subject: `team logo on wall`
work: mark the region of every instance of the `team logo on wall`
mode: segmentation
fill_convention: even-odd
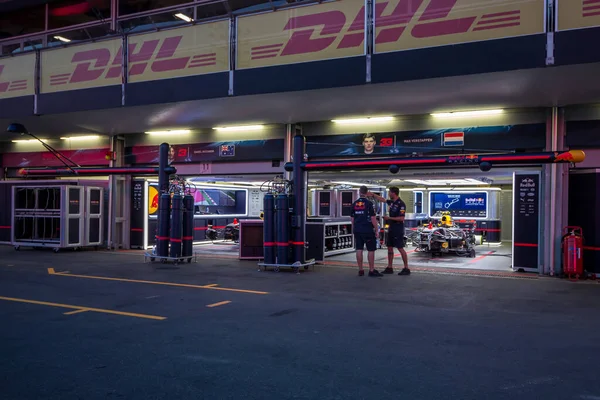
[[[153,186],[149,186],[148,191],[148,213],[149,215],[153,215],[158,211],[159,199],[159,194],[157,188]]]

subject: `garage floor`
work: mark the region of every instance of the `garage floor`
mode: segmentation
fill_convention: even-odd
[[[428,267],[454,268],[469,269],[510,271],[512,264],[512,247],[510,242],[506,242],[499,245],[489,245],[487,244],[476,246],[476,257],[474,258],[457,256],[450,253],[442,256],[430,257],[432,255],[415,252],[411,246],[406,247],[409,259],[409,266]],[[355,263],[355,254],[353,252],[326,258],[325,262],[338,262],[336,261]],[[376,250],[375,261],[378,268],[387,264],[387,248]],[[399,252],[395,249],[395,256],[394,267],[402,267],[402,261]],[[366,250],[363,255],[366,264]]]
[[[471,269],[501,271],[511,271],[512,259],[512,247],[510,242],[505,242],[500,245],[495,245],[485,244],[476,246],[476,258],[461,257],[450,254],[442,256],[431,257],[429,254],[416,253],[411,246],[407,247],[407,251],[409,258],[409,266]],[[194,245],[194,251],[199,254],[215,255],[234,258],[238,258],[239,248],[238,244],[228,241],[198,244]],[[353,265],[356,263],[354,251],[349,253],[325,258],[324,264],[333,263],[348,263]],[[376,262],[377,268],[383,268],[387,263],[387,249],[383,248],[376,251]],[[399,267],[403,264],[400,255],[396,249],[395,253],[396,259],[394,264]],[[364,257],[366,263],[366,251]]]

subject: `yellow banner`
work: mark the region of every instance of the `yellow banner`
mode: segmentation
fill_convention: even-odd
[[[365,15],[364,0],[346,0],[288,9],[253,16],[239,17],[237,25],[237,69],[243,69],[356,56],[364,54],[364,34]]]
[[[41,51],[41,93],[48,93],[121,84],[121,66],[122,62],[121,49],[122,42],[119,38],[83,45],[75,45],[64,48]]]
[[[594,27],[600,26],[600,0],[558,0],[558,30],[564,30]]]
[[[375,15],[375,52],[379,53],[439,46],[541,33],[545,33],[545,0],[377,0]]]
[[[0,58],[0,99],[4,99],[23,96],[32,95],[35,93],[34,81],[36,58],[35,54],[28,54],[14,57],[4,58]]]
[[[220,72],[229,70],[229,21],[220,21],[172,30],[151,33],[129,37],[129,46],[128,65],[129,71],[128,82],[139,82]]]

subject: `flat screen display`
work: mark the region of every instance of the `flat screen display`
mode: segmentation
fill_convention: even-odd
[[[451,216],[455,218],[476,218],[478,219],[487,218],[488,200],[488,192],[430,192],[429,206],[430,210],[430,217],[438,212],[443,211],[449,211]]]
[[[218,189],[197,189],[194,194],[195,200],[195,205],[204,206],[209,206],[232,207],[236,205],[236,196],[234,190]]]

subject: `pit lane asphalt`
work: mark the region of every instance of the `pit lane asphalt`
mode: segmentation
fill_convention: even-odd
[[[74,310],[0,299],[1,399],[365,399],[600,399],[600,383],[597,379],[600,321],[596,316],[600,299],[600,284],[593,282],[573,283],[552,278],[510,279],[413,272],[412,276],[358,277],[355,269],[322,267],[299,274],[284,272],[258,272],[256,262],[203,258],[196,264],[185,264],[176,269],[162,269],[160,264],[144,263],[140,254],[123,252],[66,251],[55,254],[49,251],[0,247],[0,297],[164,317],[160,320],[90,311],[66,314]],[[215,290],[210,287],[268,292],[264,294]],[[138,281],[185,284],[191,286],[172,286]],[[47,268],[52,268],[67,275],[50,275]],[[106,280],[89,277],[109,277],[131,281]]]

